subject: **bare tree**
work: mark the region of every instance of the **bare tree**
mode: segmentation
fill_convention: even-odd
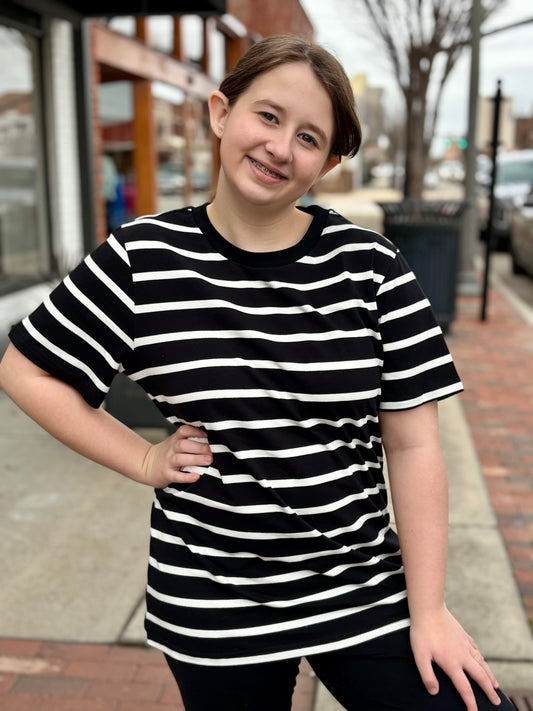
[[[423,180],[427,165],[430,145],[434,134],[440,101],[445,83],[462,51],[470,42],[470,20],[472,0],[355,0],[363,5],[392,65],[397,82],[405,100],[406,114],[406,154],[405,197],[420,198],[422,194]],[[482,0],[482,21],[504,4],[506,0]],[[435,90],[435,95],[430,105],[428,94],[430,83]]]

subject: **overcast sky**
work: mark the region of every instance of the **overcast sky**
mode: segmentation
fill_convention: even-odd
[[[385,100],[394,113],[401,104],[390,67],[377,42],[370,38],[361,17],[356,14],[357,0],[299,0],[315,29],[315,39],[336,54],[350,76],[360,73],[366,74],[370,85],[386,87],[387,91]],[[523,116],[533,114],[533,22],[522,27],[516,28],[482,39],[480,62],[480,95],[491,96],[495,95],[497,79],[501,79],[503,94],[513,99],[513,114]],[[437,132],[439,136],[466,134],[470,62],[470,53],[466,50],[448,79],[442,101]],[[503,8],[492,16],[483,29],[499,27],[533,17],[533,2],[529,0],[507,0]]]

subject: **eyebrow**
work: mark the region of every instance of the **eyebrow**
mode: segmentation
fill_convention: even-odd
[[[260,99],[252,103],[255,105],[265,105],[271,108],[275,111],[279,113],[286,114],[286,110],[281,106],[275,102],[269,99]],[[328,143],[328,139],[326,134],[320,127],[315,124],[311,122],[306,122],[303,126],[303,128],[306,128],[317,134],[320,138],[326,144]]]

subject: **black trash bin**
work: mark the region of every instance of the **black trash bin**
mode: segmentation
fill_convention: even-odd
[[[389,202],[379,203],[384,213],[384,233],[400,250],[408,262],[420,285],[430,302],[438,323],[445,333],[455,318],[455,309],[460,229],[465,203],[456,201],[439,201],[405,200],[401,202]]]

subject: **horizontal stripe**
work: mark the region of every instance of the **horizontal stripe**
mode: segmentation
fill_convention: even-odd
[[[349,393],[329,393],[319,394],[257,389],[218,389],[216,390],[198,391],[181,395],[171,396],[158,395],[149,397],[154,400],[171,404],[180,404],[205,400],[234,398],[238,399],[247,398],[270,398],[276,400],[294,400],[306,402],[312,402],[353,401],[370,399],[379,396],[379,388],[366,391],[360,391]]]
[[[197,260],[205,262],[218,262],[226,260],[223,256],[215,252],[198,252],[174,246],[162,241],[154,240],[144,240],[138,239],[128,243],[127,248],[128,251],[151,250],[161,250],[166,251],[172,254],[176,254],[188,259]],[[200,230],[196,228],[182,228],[174,231],[190,232],[192,234],[197,234]],[[169,229],[173,229],[178,226],[171,225]]]
[[[442,336],[442,330],[438,325],[410,337],[393,342],[384,343],[383,348],[384,352],[391,352],[411,347],[412,346],[438,336]]]
[[[235,448],[231,450],[226,446],[215,444],[210,447],[213,454],[230,453],[240,460],[263,458],[272,458],[281,459],[305,456],[315,454],[319,454],[329,451],[334,451],[340,448],[354,449],[361,447],[371,449],[374,442],[379,441],[377,437],[370,437],[370,441],[365,441],[358,439],[353,439],[349,441],[339,440],[283,449],[271,450],[260,449],[250,450],[240,450]]]
[[[241,358],[207,358],[199,360],[193,360],[183,363],[174,363],[167,365],[147,368],[129,375],[130,379],[137,380],[148,377],[165,375],[171,373],[184,372],[206,368],[243,367],[292,372],[325,372],[341,370],[351,370],[380,367],[383,365],[383,361],[376,358],[352,361],[312,362],[303,363],[291,362],[279,362],[267,360],[252,360]]]
[[[281,479],[265,479],[257,478],[248,473],[236,474],[224,474],[223,479],[225,485],[240,484],[257,484],[266,489],[301,488],[306,488],[310,486],[317,486],[326,483],[340,480],[344,478],[348,478],[359,472],[366,472],[373,469],[381,470],[382,458],[379,458],[376,462],[366,460],[364,463],[354,463],[342,469],[329,472],[322,474],[315,474],[308,477],[289,478],[285,476]],[[183,467],[184,472],[190,469],[196,471],[202,471],[202,476],[211,476],[221,479],[221,475],[219,471],[212,467],[207,467],[199,469],[198,467]]]
[[[346,506],[355,501],[368,499],[368,497],[377,494],[386,489],[384,483],[373,487],[366,488],[361,492],[355,493],[327,504],[311,507],[298,507],[282,506],[278,504],[257,504],[251,505],[241,504],[237,505],[224,503],[187,491],[178,491],[170,487],[164,490],[169,494],[181,499],[192,501],[211,508],[231,512],[240,515],[253,515],[271,513],[277,513],[302,516],[307,515],[319,515],[325,513],[330,513]]]
[[[303,646],[295,649],[277,651],[263,654],[250,655],[239,657],[226,657],[222,658],[193,656],[175,651],[152,639],[148,639],[148,644],[180,661],[206,666],[233,666],[267,662],[324,653],[354,646],[408,627],[410,623],[410,619],[402,619],[366,632],[351,636],[345,639],[337,640],[333,642]],[[405,598],[405,594],[398,594],[377,603],[373,609],[380,604],[394,604]]]
[[[381,468],[382,459],[376,462],[368,461],[364,463],[355,463],[341,470],[337,470],[319,475],[314,475],[307,477],[275,479],[259,479],[247,474],[234,474],[224,475],[224,482],[228,484],[251,483],[256,483],[265,488],[279,489],[288,488],[305,488],[311,486],[317,486],[326,483],[336,481],[353,476],[356,472],[367,472],[373,469],[380,470]]]
[[[341,418],[338,420],[333,420],[325,418],[311,418],[303,420],[298,420],[283,418],[276,419],[246,420],[222,420],[217,422],[203,421],[190,422],[188,421],[180,421],[184,424],[188,424],[200,427],[204,425],[206,429],[216,431],[224,431],[234,429],[241,429],[264,430],[271,428],[292,427],[310,428],[320,425],[325,425],[337,428],[341,428],[347,425],[352,425],[357,428],[365,427],[369,422],[378,423],[378,417],[373,415],[368,415],[360,419],[346,418]],[[172,421],[179,422],[178,418],[171,418]]]
[[[393,401],[385,401],[380,403],[380,408],[384,410],[399,410],[413,408],[431,401],[440,399],[462,391],[463,387],[460,383],[456,383],[425,393],[415,398],[395,402]]]
[[[122,224],[122,228],[130,226],[137,227],[141,225],[153,225],[166,230],[177,232],[195,234],[201,234],[200,228],[192,226],[172,223],[159,219],[155,219],[159,216],[156,215],[152,216],[142,216],[133,221]]]
[[[187,269],[176,269],[170,270],[152,271],[133,273],[133,282],[144,282],[165,280],[194,279],[201,280],[216,286],[234,289],[291,289],[304,292],[322,289],[338,284],[346,280],[353,282],[368,281],[379,281],[379,276],[370,270],[358,273],[354,273],[345,271],[332,277],[309,283],[251,280],[226,280],[213,278]]]
[[[344,244],[329,252],[319,256],[306,256],[300,259],[300,263],[307,264],[321,264],[330,260],[337,256],[356,252],[367,251],[367,252],[377,250],[394,258],[394,251],[374,242],[363,242],[359,243]],[[325,228],[322,234],[330,234],[336,231],[346,231],[344,226],[340,229]],[[354,229],[360,229],[353,225]]]
[[[430,304],[427,298],[425,298],[417,302],[390,312],[380,317],[378,322],[381,324],[407,316],[426,308],[430,308]]]
[[[377,293],[378,297],[403,285],[411,283],[415,281],[415,276],[411,271],[400,276],[383,283],[379,288]]]
[[[296,315],[316,313],[322,315],[329,315],[343,311],[358,309],[373,311],[377,309],[376,301],[366,301],[362,299],[351,299],[341,302],[328,304],[321,307],[316,307],[306,304],[290,307],[274,306],[256,307],[244,305],[238,305],[224,299],[206,299],[204,300],[191,300],[160,302],[135,305],[135,312],[139,314],[150,313],[157,313],[169,311],[186,311],[200,309],[228,309],[243,314],[271,316],[276,315]]]
[[[450,354],[442,356],[405,370],[390,372],[382,372],[382,380],[400,380],[412,377],[449,363],[453,362]]]
[[[379,339],[381,334],[370,329],[364,328],[353,331],[344,331],[338,330],[315,333],[294,333],[290,334],[270,333],[254,330],[219,330],[170,332],[141,337],[137,337],[134,342],[135,347],[140,347],[175,341],[218,339],[252,339],[263,340],[280,343],[328,342],[332,340],[373,337]]]

